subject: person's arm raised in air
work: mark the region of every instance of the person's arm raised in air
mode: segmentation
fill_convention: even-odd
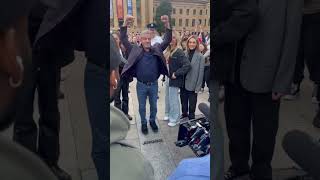
[[[165,33],[164,36],[163,41],[160,45],[161,50],[164,51],[169,45],[172,39],[172,29],[170,27],[169,17],[167,15],[163,15],[162,17],[161,15],[161,20],[164,24],[165,29]]]
[[[124,46],[127,51],[128,56],[129,55],[131,51],[132,47],[132,45],[128,39],[127,30],[128,25],[129,25],[133,24],[134,20],[134,17],[129,15],[128,14],[125,18],[125,20],[122,27],[120,29],[120,40],[121,42]]]

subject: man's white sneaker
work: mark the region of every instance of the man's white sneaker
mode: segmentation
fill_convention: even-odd
[[[168,126],[173,127],[177,125],[178,124],[174,122],[170,122],[169,121]]]
[[[165,116],[163,120],[166,121],[170,120],[169,119],[169,117]]]

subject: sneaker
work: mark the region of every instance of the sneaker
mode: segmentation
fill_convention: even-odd
[[[318,110],[318,111],[315,117],[314,116],[313,124],[315,127],[320,128],[320,110]]]
[[[188,117],[188,115],[184,114],[183,114],[178,118],[181,120],[182,120]]]
[[[141,129],[143,134],[146,134],[144,135],[148,134],[148,129],[147,124],[142,124],[142,128]]]
[[[190,120],[195,119],[195,114],[194,113],[190,113],[188,117],[189,119]]]
[[[297,98],[300,94],[300,89],[298,84],[292,84],[290,92],[290,94],[284,96],[283,99],[286,100],[293,100],[297,99]]]
[[[169,119],[168,115],[167,117],[166,115],[163,120],[166,121],[170,120]]]
[[[155,121],[150,121],[150,125],[153,131],[156,132],[158,131],[158,127]]]
[[[175,122],[170,122],[169,121],[168,126],[173,127],[177,125],[177,123]]]

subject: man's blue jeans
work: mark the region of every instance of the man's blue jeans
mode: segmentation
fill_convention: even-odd
[[[107,78],[109,77],[106,69],[100,67],[92,63],[88,62],[86,66],[84,84],[88,113],[91,126],[92,134],[92,157],[98,174],[99,180],[103,180],[107,179],[107,137],[108,133],[107,126],[107,106],[109,106],[108,97],[108,82]]]
[[[147,124],[146,115],[146,103],[147,97],[149,98],[150,110],[150,117],[149,121],[151,122],[156,120],[157,108],[158,88],[158,82],[156,81],[152,83],[149,85],[147,85],[138,81],[136,87],[138,99],[139,107],[139,112],[141,120],[141,124]]]

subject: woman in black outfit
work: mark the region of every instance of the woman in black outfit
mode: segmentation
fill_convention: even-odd
[[[132,120],[132,117],[128,114],[129,110],[129,95],[128,97],[129,89],[129,85],[130,81],[128,78],[124,77],[120,77],[119,87],[117,91],[115,92],[114,101],[114,106],[121,110],[125,113],[129,120]],[[117,47],[119,50],[121,58],[121,63],[119,67],[119,72],[121,72],[124,66],[127,62],[125,52],[122,48],[121,50],[121,44],[120,40],[119,35],[118,33],[112,33],[114,39],[115,39]],[[122,102],[121,99],[121,92],[122,94]]]

